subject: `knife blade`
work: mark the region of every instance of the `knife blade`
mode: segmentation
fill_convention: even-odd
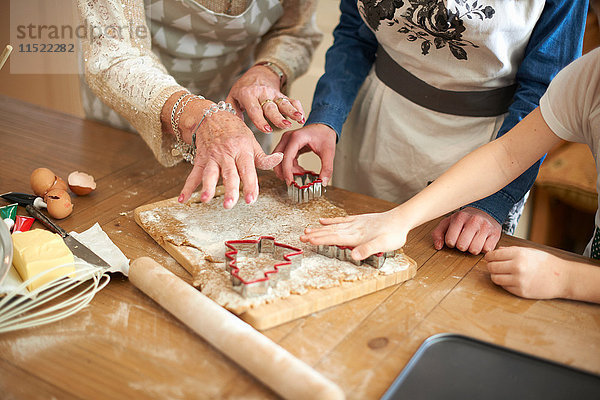
[[[105,269],[109,269],[110,265],[107,263],[95,253],[83,244],[70,235],[56,223],[52,221],[45,215],[31,204],[24,206],[30,215],[38,220],[45,226],[52,231],[60,235],[63,239],[65,243],[74,255],[92,265]]]
[[[74,255],[88,263],[97,267],[105,269],[109,269],[110,265],[108,264],[101,258],[90,249],[72,236],[67,234],[67,236],[63,238],[64,242]]]

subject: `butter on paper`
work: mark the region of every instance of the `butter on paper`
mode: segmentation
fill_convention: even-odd
[[[26,281],[45,271],[43,275],[35,279],[29,283],[27,289],[32,291],[43,285],[67,275],[72,277],[75,271],[73,254],[67,246],[60,235],[41,229],[29,230],[31,231],[12,233],[13,249],[13,259],[12,266],[15,267],[20,276],[23,281]]]
[[[95,253],[108,263],[112,267],[106,272],[119,272],[127,276],[129,271],[129,261],[121,251],[112,241],[102,229],[97,222],[92,227],[82,233],[70,232],[71,235],[88,247]],[[7,275],[0,285],[0,297],[13,292],[23,283],[18,273],[12,265]],[[83,260],[75,257],[76,264],[75,271],[81,270],[89,266],[89,264],[83,265]],[[28,289],[22,289],[17,293],[25,296],[29,294]]]

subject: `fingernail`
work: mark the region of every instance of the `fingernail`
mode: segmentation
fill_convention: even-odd
[[[302,118],[300,122],[302,124],[306,123],[305,122],[305,118]]]
[[[322,186],[326,187],[327,186],[329,182],[329,178],[324,177],[323,179],[322,177]]]
[[[245,200],[247,204],[251,204],[254,200],[254,196],[252,194],[248,194],[247,196],[246,194]]]
[[[283,120],[282,123],[287,126],[291,126],[292,124],[291,122],[287,120]]]
[[[184,199],[184,195],[182,192],[178,198],[178,202],[181,203],[182,203]]]
[[[268,132],[272,132],[272,130],[271,126],[267,125],[265,125],[264,130]]]
[[[303,116],[302,113],[298,112],[294,112],[294,116],[298,118]]]
[[[200,198],[202,202],[206,202],[208,198],[208,193],[206,192],[202,192]]]
[[[227,199],[225,199],[224,204],[224,208],[229,209],[232,207],[233,199],[229,198]]]

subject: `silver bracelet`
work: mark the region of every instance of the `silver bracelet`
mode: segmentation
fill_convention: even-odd
[[[177,108],[181,101],[187,96],[191,94],[189,91],[185,91],[185,93],[181,95],[180,96],[174,105],[172,109],[171,116],[171,125],[175,134],[177,135],[177,131],[175,125],[175,116]]]
[[[218,101],[220,102],[216,104],[212,104],[209,108],[204,109],[202,118],[195,128],[192,135],[192,144],[186,146],[189,146],[190,150],[189,152],[182,153],[185,160],[193,164],[194,159],[196,154],[196,134],[200,126],[205,119],[211,115],[218,112],[222,111],[226,111],[236,115],[236,111],[234,110],[232,105],[223,101]]]
[[[179,121],[182,114],[185,108],[190,101],[197,99],[201,100],[205,97],[197,95],[194,95],[188,92],[180,97],[174,106],[172,111],[171,118],[171,125],[176,137],[176,142],[173,149],[171,150],[171,154],[174,156],[182,155],[187,161],[186,155],[194,151],[195,153],[195,148],[188,144],[183,141],[179,127]],[[179,104],[185,99],[176,114],[175,113]]]
[[[176,114],[175,120],[173,121],[172,122],[173,129],[175,132],[177,137],[181,136],[181,132],[179,129],[179,121],[182,114],[185,108],[190,101],[195,100],[202,100],[206,99],[202,96],[190,94],[190,96],[186,98],[185,99]]]

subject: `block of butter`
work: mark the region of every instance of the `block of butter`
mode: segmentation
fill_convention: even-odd
[[[27,280],[39,273],[58,266],[64,265],[64,267],[58,268],[43,275],[27,286],[30,291],[32,291],[44,284],[59,277],[75,272],[74,262],[74,258],[72,253],[66,245],[60,235],[41,229],[35,229],[30,231],[14,233],[12,236],[13,244],[13,265],[20,275],[23,281]]]

